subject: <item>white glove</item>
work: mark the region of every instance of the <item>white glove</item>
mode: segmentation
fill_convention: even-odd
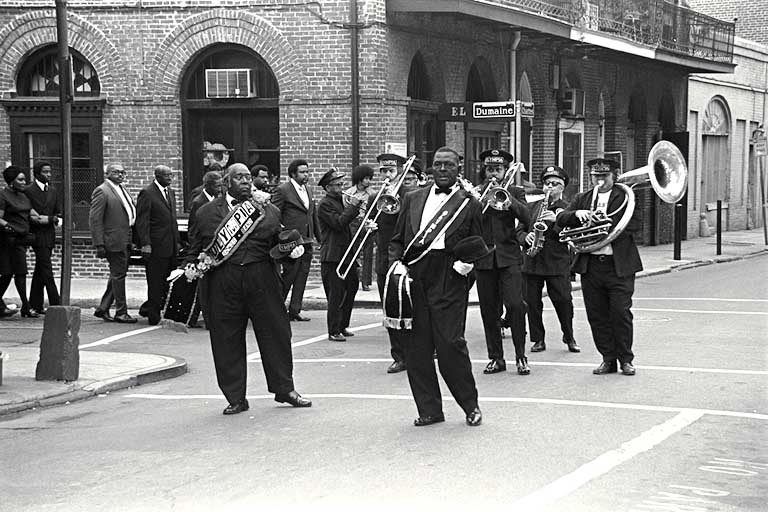
[[[392,270],[392,274],[397,275],[402,275],[407,274],[407,267],[400,261],[396,261],[394,264],[394,269]]]
[[[462,276],[465,276],[474,269],[474,263],[466,263],[458,260],[453,263],[453,269]]]
[[[168,282],[172,282],[181,275],[185,273],[184,269],[177,268],[177,269],[172,270],[167,279]]]
[[[376,231],[378,228],[378,224],[374,221],[370,219],[368,219],[365,223],[365,229],[366,229],[370,231]]]
[[[304,253],[305,249],[303,245],[300,245],[293,249],[289,255],[290,259],[297,259],[301,257]]]

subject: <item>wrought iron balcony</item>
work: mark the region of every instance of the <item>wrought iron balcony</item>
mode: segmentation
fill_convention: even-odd
[[[732,63],[735,27],[734,23],[719,20],[663,0],[497,0],[498,4],[505,5],[543,16],[563,21],[579,28],[612,34],[638,43],[677,54],[725,63]]]

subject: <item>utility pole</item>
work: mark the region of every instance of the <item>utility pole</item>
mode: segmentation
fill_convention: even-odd
[[[352,146],[351,150],[352,154],[352,168],[359,166],[360,154],[359,129],[360,124],[359,103],[360,105],[359,88],[359,30],[358,21],[357,0],[350,0],[351,56],[351,96]]]
[[[71,105],[73,101],[74,91],[72,72],[72,63],[68,45],[67,12],[67,0],[56,0],[57,37],[58,42],[59,86],[60,116],[61,122],[61,165],[63,176],[62,254],[61,291],[62,305],[69,306],[70,300],[72,253],[72,169],[71,146]]]

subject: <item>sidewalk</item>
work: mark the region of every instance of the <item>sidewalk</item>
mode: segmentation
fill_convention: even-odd
[[[6,358],[3,362],[3,381],[0,387],[0,416],[38,407],[64,403],[104,394],[110,391],[179,376],[187,371],[187,363],[182,359],[158,355],[84,351],[80,351],[80,379],[74,382],[39,382],[34,379],[35,369],[39,354],[39,344],[22,344],[9,338],[9,333],[29,320],[21,320],[14,316],[14,322],[0,322],[0,349]],[[639,248],[645,270],[638,274],[638,278],[768,254],[768,248],[764,243],[762,230],[725,232],[722,236],[722,255],[716,255],[716,237],[698,238],[682,242],[682,260],[673,261],[673,244]],[[105,286],[104,279],[72,279],[71,303],[84,309],[82,315],[91,315],[93,307],[98,303]],[[326,299],[321,283],[317,281],[309,281],[304,302],[305,309],[326,309]],[[146,285],[144,280],[127,280],[128,307],[135,311],[146,298]],[[380,304],[375,282],[369,291],[358,291],[355,307],[379,308]],[[7,304],[19,303],[12,285],[4,297]],[[477,304],[477,295],[474,287],[470,293],[470,304]],[[578,280],[573,288],[580,289]]]

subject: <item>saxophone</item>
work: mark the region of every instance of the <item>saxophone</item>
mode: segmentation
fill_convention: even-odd
[[[537,219],[533,226],[534,239],[531,245],[531,247],[526,250],[526,255],[530,257],[534,257],[542,250],[545,238],[545,233],[548,228],[547,224],[543,220],[544,215],[548,209],[550,193],[552,188],[548,188],[542,201],[541,208]]]

